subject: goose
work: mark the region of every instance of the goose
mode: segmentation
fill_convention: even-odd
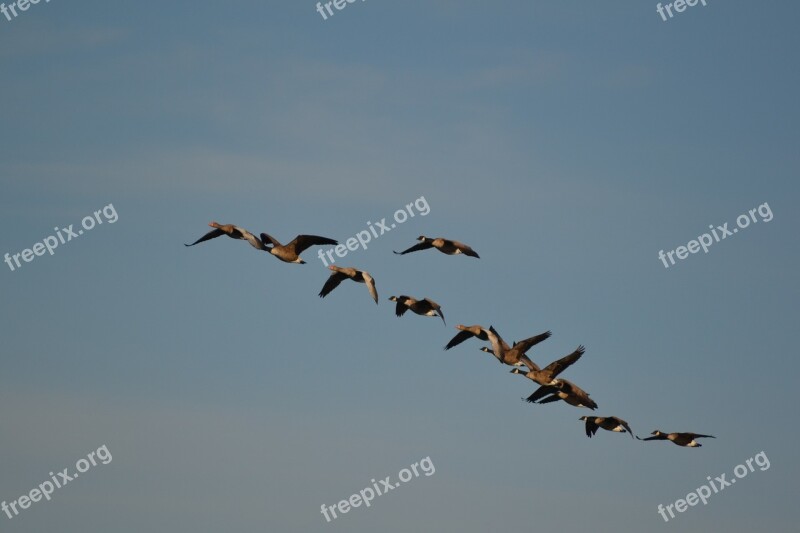
[[[591,438],[597,431],[599,427],[609,431],[618,432],[626,432],[630,434],[631,438],[634,438],[634,434],[626,421],[614,416],[610,417],[592,417],[582,416],[579,420],[585,421],[585,429],[587,437]]]
[[[378,304],[378,296],[374,280],[368,272],[355,269],[356,268],[348,268],[338,267],[330,264],[329,268],[332,272],[328,279],[325,283],[319,294],[322,299],[335,289],[344,279],[350,279],[358,283],[365,283],[375,303]]]
[[[590,398],[588,393],[570,381],[563,379],[555,379],[551,385],[543,385],[527,398],[524,400],[530,403],[538,403],[543,404],[561,400],[576,407],[585,407],[594,410],[599,406]]]
[[[527,357],[526,352],[535,345],[549,338],[552,334],[549,330],[543,333],[523,340],[515,343],[511,348],[506,348],[502,359],[498,358],[500,362],[508,365],[515,366],[525,365],[532,371],[539,370],[539,367]],[[493,350],[487,347],[483,347],[479,350],[495,355]],[[500,338],[499,334],[495,331],[493,327],[489,327],[491,331]]]
[[[289,263],[305,264],[306,262],[300,258],[299,254],[308,248],[315,245],[338,245],[338,242],[332,239],[313,235],[298,235],[289,244],[284,245],[266,233],[261,233],[260,236],[265,247],[264,249],[280,260]]]
[[[183,244],[188,247],[225,235],[234,239],[247,240],[255,249],[266,251],[267,249],[261,239],[245,229],[231,224],[222,224],[212,221],[208,225],[215,229],[207,233],[191,244]]]
[[[447,255],[462,254],[473,257],[479,258],[479,255],[470,247],[458,241],[441,238],[430,238],[423,236],[418,236],[419,243],[401,252],[394,251],[395,254],[402,255],[412,252],[434,248]]]
[[[439,316],[443,321],[446,324],[441,308],[437,303],[427,298],[420,300],[404,295],[400,296],[391,296],[388,300],[397,302],[396,307],[396,314],[399,318],[409,309],[418,315],[427,316]]]
[[[534,362],[534,368],[523,375],[541,385],[555,385],[555,378],[567,368],[580,359],[585,352],[585,348],[580,344],[577,349],[570,354],[558,360],[551,363],[543,369],[539,369]],[[524,374],[519,368],[515,368],[510,372],[515,374]]]
[[[689,432],[681,433],[664,433],[659,430],[655,430],[650,434],[653,436],[638,440],[646,441],[663,440],[668,440],[679,446],[688,447],[701,447],[702,445],[695,440],[699,438],[716,438],[713,436],[693,433]]]

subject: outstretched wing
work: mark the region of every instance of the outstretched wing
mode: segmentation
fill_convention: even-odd
[[[535,402],[540,399],[550,394],[554,394],[557,390],[553,387],[545,385],[541,386],[528,397],[526,401],[531,402]]]
[[[468,339],[474,336],[471,332],[462,330],[453,337],[447,344],[444,349],[448,350],[454,347]]]
[[[693,439],[700,438],[717,438],[711,435],[707,435],[692,433],[685,433]]]
[[[502,337],[497,330],[492,327],[494,326],[490,326],[490,330],[496,335],[504,351],[507,351],[511,349],[511,348]],[[486,332],[486,329],[482,331]]]
[[[494,354],[501,362],[504,360],[505,354],[505,350],[507,349],[507,345],[505,346],[495,329],[491,325],[487,333],[484,329],[487,334],[488,338],[491,343]]]
[[[596,424],[594,419],[587,417],[585,423],[585,429],[587,437],[591,438],[596,433],[598,429],[598,425]]]
[[[557,401],[561,399],[559,395],[553,394],[543,399],[538,402],[540,404],[544,404],[553,402]]]
[[[626,431],[630,434],[632,438],[634,438],[634,434],[628,423],[624,420],[621,419],[617,417],[612,417],[612,418],[625,428]]]
[[[336,288],[347,276],[339,272],[333,272],[326,281],[321,290],[319,294],[320,297],[323,298]]]
[[[452,245],[461,251],[465,255],[477,258],[480,258],[478,254],[469,246],[465,244],[458,241],[449,241]]]
[[[299,254],[308,248],[315,245],[338,245],[338,241],[324,237],[312,235],[299,235],[286,246],[292,248],[296,254]]]
[[[235,230],[240,234],[241,238],[245,240],[251,244],[255,248],[259,250],[266,250],[266,246],[265,246],[263,241],[245,229],[234,225]]]
[[[539,343],[547,339],[552,335],[551,331],[547,331],[543,333],[526,339],[525,339],[514,344],[514,347],[519,349],[521,353],[527,352],[530,348]]]
[[[416,244],[409,248],[401,252],[392,251],[396,254],[402,255],[413,252],[428,249],[433,247],[431,243],[425,242],[421,242]]]
[[[585,348],[581,345],[572,353],[548,365],[544,370],[546,372],[550,372],[552,377],[555,378],[567,368],[578,360],[585,352]]]
[[[262,242],[266,245],[268,241],[272,246],[276,247],[281,246],[281,243],[271,236],[265,233],[261,233],[260,235]]]
[[[396,311],[396,316],[400,317],[404,315],[405,313],[409,308],[405,305],[404,300],[398,299],[396,306],[395,313]]]
[[[361,274],[367,287],[369,292],[376,304],[378,304],[378,295],[375,282],[369,273],[362,271]]]
[[[200,243],[220,236],[225,234],[225,232],[219,229],[216,229],[209,232],[194,242],[190,244],[183,244],[186,246],[193,246]]]

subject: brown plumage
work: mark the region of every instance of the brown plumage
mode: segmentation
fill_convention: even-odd
[[[435,248],[448,255],[462,254],[473,257],[479,258],[479,255],[470,247],[458,241],[441,238],[430,238],[423,236],[418,237],[419,243],[401,252],[394,251],[395,254],[402,255],[413,252],[431,248]]]
[[[347,279],[353,280],[354,282],[366,284],[369,292],[377,305],[378,303],[378,296],[374,280],[368,272],[355,269],[356,268],[346,268],[330,265],[329,268],[332,272],[318,295],[323,298],[336,288],[343,281]]]

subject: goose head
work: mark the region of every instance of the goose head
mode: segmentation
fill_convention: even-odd
[[[481,347],[480,350],[481,351],[492,354],[494,355],[494,351],[489,348],[484,346],[485,347]]]
[[[520,368],[514,367],[510,372],[510,373],[515,374],[524,374]],[[484,348],[483,349],[487,351],[489,350],[485,348]]]
[[[392,296],[387,299],[390,301],[398,301],[398,298],[396,296]]]
[[[665,436],[665,434],[659,430],[653,430],[655,431],[651,432],[651,435],[659,437],[661,436]]]

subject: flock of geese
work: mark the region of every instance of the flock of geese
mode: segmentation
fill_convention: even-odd
[[[527,351],[551,336],[551,332],[547,331],[520,341],[509,346],[493,326],[485,327],[479,325],[465,326],[460,324],[454,327],[460,331],[447,344],[443,349],[448,350],[472,338],[489,343],[491,347],[483,346],[481,350],[494,356],[500,363],[514,367],[511,373],[525,376],[540,386],[525,401],[532,403],[545,404],[561,400],[572,406],[594,410],[598,407],[587,392],[572,382],[558,376],[582,357],[586,350],[581,344],[571,353],[541,368],[527,356]],[[192,246],[225,235],[234,239],[245,240],[256,249],[268,252],[283,262],[306,264],[299,255],[310,247],[317,245],[339,245],[336,240],[314,235],[299,235],[285,245],[263,232],[258,237],[245,229],[234,225],[212,222],[208,225],[214,229],[187,246]],[[582,416],[579,420],[584,421],[586,435],[590,438],[595,435],[599,428],[613,432],[627,433],[641,441],[667,440],[684,447],[700,447],[699,438],[715,438],[714,436],[688,432],[665,433],[659,430],[653,431],[649,437],[643,439],[635,435],[626,421],[618,417]],[[330,265],[331,274],[325,282],[319,294],[322,299],[347,279],[365,284],[372,299],[378,304],[378,295],[374,278],[367,271]],[[419,236],[418,243],[403,251],[394,253],[400,255],[433,248],[447,255],[465,255],[479,259],[478,254],[470,247],[458,241],[441,238],[431,238]],[[399,318],[409,310],[418,315],[432,317],[439,316],[446,325],[441,306],[429,298],[417,299],[406,295],[392,296],[388,300],[395,302],[395,313]]]

